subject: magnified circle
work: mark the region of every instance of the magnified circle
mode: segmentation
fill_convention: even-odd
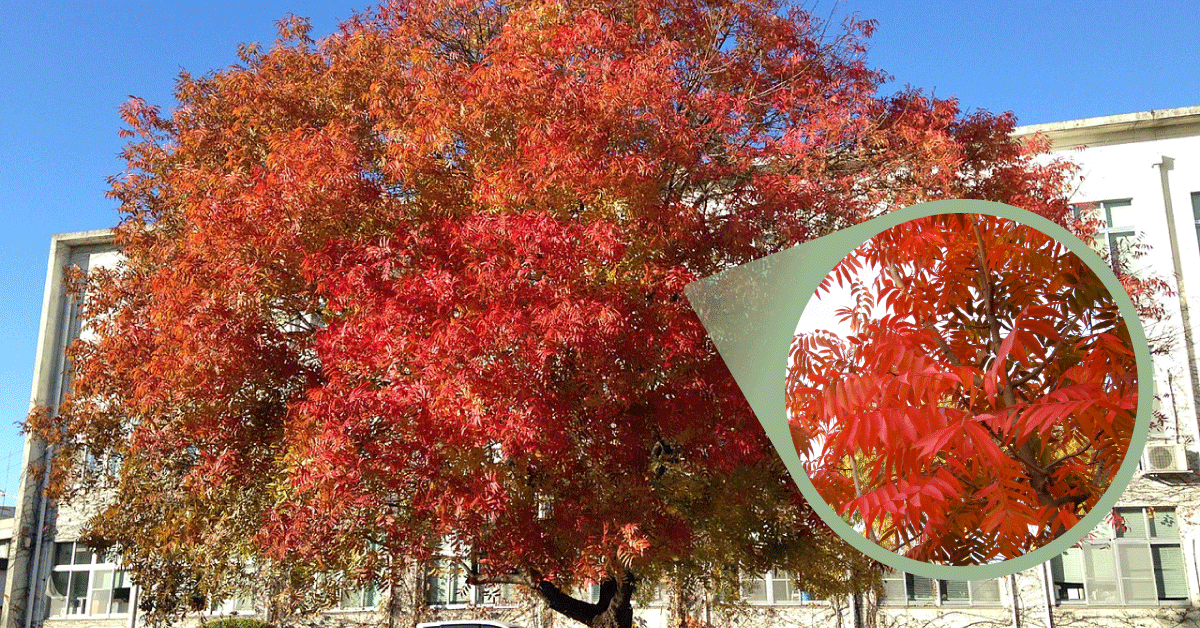
[[[926,563],[960,566],[979,565],[1023,556],[1054,541],[1080,522],[1115,484],[1130,447],[1138,412],[1138,364],[1130,334],[1116,300],[1086,262],[1061,243],[1031,227],[1006,218],[979,213],[945,213],[921,217],[886,229],[856,248],[833,268],[804,308],[789,355],[785,385],[787,419],[795,449],[814,488],[837,515],[868,540],[892,552]]]

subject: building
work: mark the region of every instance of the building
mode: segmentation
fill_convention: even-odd
[[[1102,525],[1085,542],[1038,568],[989,582],[937,581],[907,573],[888,577],[875,620],[879,626],[1200,626],[1200,381],[1196,322],[1200,315],[1200,106],[1021,127],[1017,136],[1046,135],[1057,153],[1079,162],[1082,178],[1074,196],[1081,210],[1104,220],[1104,244],[1115,256],[1129,255],[1135,239],[1146,246],[1137,271],[1164,277],[1178,296],[1167,301],[1165,320],[1147,330],[1170,345],[1155,360],[1157,420],[1141,468],[1117,505],[1123,526]],[[31,471],[44,465],[45,449],[31,438],[27,443],[20,496],[11,520],[0,521],[0,547],[7,547],[2,628],[139,626],[136,585],[129,583],[115,556],[100,555],[76,543],[78,517],[41,499],[40,477]],[[435,616],[504,619],[530,626],[570,624],[509,591],[474,588],[449,564],[412,575],[412,591],[361,592],[321,620],[383,624],[385,612],[398,599],[419,600]],[[68,263],[86,269],[117,262],[118,256],[106,231],[56,236],[52,242],[32,396],[36,405],[53,405],[70,383],[64,377],[63,348],[80,331],[70,300],[62,293],[61,272]],[[813,599],[795,588],[786,572],[771,573],[745,579],[744,605],[732,614],[706,608],[702,614],[715,625],[766,626],[819,626],[850,623],[851,608]],[[638,610],[638,621],[647,626],[666,626],[667,613],[661,598]],[[231,600],[210,608],[209,615],[254,614],[253,600]]]

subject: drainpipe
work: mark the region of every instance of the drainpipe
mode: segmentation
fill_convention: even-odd
[[[140,591],[138,586],[130,583],[131,588],[130,601],[130,617],[128,623],[128,628],[136,628],[137,623],[139,596]]]
[[[1197,358],[1193,337],[1192,322],[1180,256],[1180,251],[1169,181],[1169,171],[1173,169],[1174,159],[1163,155],[1160,162],[1151,165],[1159,169],[1162,196],[1165,213],[1174,272],[1179,302],[1185,349],[1188,365],[1189,380],[1193,402],[1193,412],[1198,411],[1194,405],[1200,398],[1200,374],[1197,370]],[[1199,423],[1196,428],[1200,429]]]
[[[42,476],[37,484],[38,509],[34,534],[34,546],[29,568],[25,607],[24,628],[31,628],[34,621],[34,613],[42,610],[45,585],[42,580],[44,546],[54,541],[53,534],[48,542],[43,535],[50,530],[48,500],[45,494],[50,474],[50,468],[54,451],[47,445],[42,452]],[[61,316],[58,342],[55,346],[59,360],[52,398],[48,400],[52,405],[52,412],[56,413],[64,397],[67,365],[65,351],[71,336],[73,319],[76,313],[74,304],[68,298]]]
[[[45,492],[46,478],[49,474],[49,467],[50,451],[45,449],[42,456],[44,476],[37,484],[39,506],[35,522],[33,551],[28,573],[25,605],[24,628],[30,628],[32,623],[35,610],[40,606],[39,602],[44,595],[39,593],[42,548],[44,544],[43,533],[46,526],[47,512]]]
[[[1018,601],[1019,597],[1015,574],[1010,574],[1008,578],[1010,590],[1012,618],[1012,624],[1013,628],[1020,628],[1021,625],[1018,607]]]
[[[1049,560],[1042,564],[1040,573],[1045,603],[1045,619],[1047,628],[1054,628],[1053,601],[1051,592],[1050,577],[1049,571],[1050,567]]]

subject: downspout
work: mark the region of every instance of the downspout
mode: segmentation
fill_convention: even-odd
[[[131,583],[130,606],[130,616],[128,624],[128,628],[136,628],[137,624],[138,607],[139,587]]]
[[[1043,563],[1040,572],[1045,604],[1045,619],[1047,628],[1054,628],[1053,601],[1051,592],[1049,568],[1050,568],[1050,562]]]
[[[1013,628],[1020,628],[1021,625],[1018,607],[1018,601],[1019,597],[1018,592],[1015,574],[1010,574],[1008,577],[1010,590],[1012,622]]]
[[[1163,155],[1160,162],[1151,165],[1159,169],[1162,197],[1168,231],[1169,242],[1183,328],[1184,346],[1188,364],[1189,382],[1193,400],[1200,400],[1200,374],[1197,370],[1197,361],[1189,305],[1182,268],[1179,245],[1169,181],[1169,171],[1173,169],[1174,159]],[[1193,406],[1193,413],[1198,410]],[[1199,423],[1196,429],[1200,429]]]
[[[43,596],[39,594],[37,584],[40,580],[42,546],[44,545],[43,534],[46,523],[46,511],[45,482],[49,474],[50,454],[49,449],[45,449],[42,454],[43,466],[43,476],[39,481],[37,486],[39,503],[38,512],[35,524],[33,553],[29,570],[25,609],[24,628],[31,628],[34,612]]]
[[[42,454],[43,463],[42,476],[38,483],[38,512],[35,529],[35,543],[29,571],[24,623],[24,628],[31,628],[35,610],[40,610],[41,602],[46,596],[39,592],[38,584],[41,580],[43,547],[46,543],[44,536],[47,526],[47,499],[45,493],[49,479],[51,462],[53,455],[51,448],[46,446]],[[54,393],[52,412],[57,413],[58,407],[62,402],[65,384],[65,374],[68,367],[65,352],[72,330],[72,321],[75,314],[74,304],[68,299],[62,315],[60,326],[59,341],[56,346],[56,351],[63,352],[57,357],[63,361],[59,364]]]
[[[1200,552],[1200,540],[1196,539],[1192,539],[1193,551],[1193,556],[1200,556],[1197,552]],[[1194,566],[1196,573],[1196,582],[1200,583],[1200,562],[1197,562]],[[1195,597],[1195,589],[1191,589],[1189,592],[1189,596],[1192,600],[1194,605]]]

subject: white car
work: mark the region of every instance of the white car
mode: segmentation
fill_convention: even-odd
[[[478,620],[469,619],[465,620],[441,621],[432,622],[418,623],[416,628],[520,628],[517,626],[504,622],[493,620]]]

